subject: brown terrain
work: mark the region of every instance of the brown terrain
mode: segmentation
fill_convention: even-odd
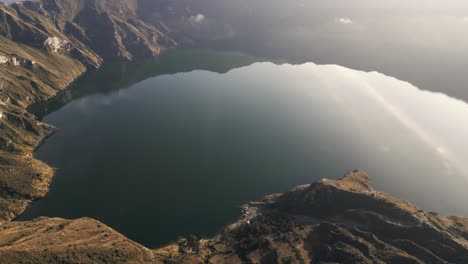
[[[361,171],[354,171],[337,180],[322,180],[309,185],[300,186],[286,193],[267,196],[261,202],[252,202],[246,205],[245,214],[237,221],[224,228],[220,233],[209,239],[187,238],[159,249],[151,250],[129,240],[103,224],[88,218],[73,220],[42,218],[28,222],[0,222],[0,263],[468,263],[468,218],[442,216],[435,213],[426,212],[407,202],[370,188],[368,175]]]
[[[357,170],[338,180],[326,180],[298,187],[286,193],[268,196],[262,201],[247,204],[243,216],[210,239],[186,238],[160,249],[152,250],[132,241],[96,220],[87,218],[72,220],[41,218],[28,222],[11,221],[23,212],[30,203],[46,195],[55,170],[32,156],[33,150],[55,129],[40,121],[25,109],[33,103],[43,101],[54,96],[87,71],[99,68],[106,60],[130,60],[140,57],[156,56],[165,49],[176,47],[176,43],[170,35],[168,24],[179,25],[184,19],[165,24],[158,12],[146,13],[146,19],[140,19],[139,3],[152,7],[151,0],[38,0],[14,4],[0,4],[0,263],[266,263],[468,263],[468,218],[448,217],[422,211],[409,203],[374,190],[369,186],[367,174]]]

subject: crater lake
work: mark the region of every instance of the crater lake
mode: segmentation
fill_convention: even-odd
[[[287,191],[294,186],[311,183],[322,178],[337,178],[354,169],[363,169],[371,176],[374,188],[408,200],[426,210],[433,210],[446,214],[467,215],[468,142],[465,138],[468,133],[468,119],[468,104],[445,95],[422,90],[406,82],[375,72],[362,72],[334,65],[318,65],[311,63],[292,65],[241,54],[196,50],[169,51],[156,59],[105,65],[101,70],[87,74],[52,100],[31,106],[30,110],[58,130],[36,150],[35,157],[58,169],[48,195],[30,206],[18,220],[29,220],[41,216],[69,218],[90,217],[100,220],[132,239],[150,247],[160,246],[185,235],[211,236],[240,215],[240,206],[250,200],[258,200],[266,194]]]

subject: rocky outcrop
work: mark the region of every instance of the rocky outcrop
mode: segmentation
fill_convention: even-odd
[[[56,53],[65,54],[69,54],[72,50],[76,49],[75,48],[70,41],[62,39],[58,37],[48,37],[44,43],[44,46],[50,51]]]
[[[28,222],[0,222],[0,262],[57,263],[239,263],[419,263],[468,263],[468,218],[458,217],[447,217],[423,211],[411,204],[372,189],[369,184],[369,178],[363,171],[354,171],[338,180],[324,180],[308,185],[298,187],[286,193],[267,196],[261,202],[251,202],[245,206],[244,215],[211,239],[201,239],[191,236],[162,248],[151,250],[129,240],[103,224],[88,218],[70,220],[42,218]]]
[[[35,63],[35,62],[18,56],[13,54],[0,54],[0,64],[4,64],[8,65],[24,67],[32,67]]]

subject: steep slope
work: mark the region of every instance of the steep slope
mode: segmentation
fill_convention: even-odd
[[[105,59],[112,58],[130,59],[135,56],[157,55],[163,49],[176,45],[171,39],[152,26],[138,19],[136,15],[137,1],[113,0],[43,0],[41,1],[27,1],[22,3],[3,5],[1,16],[4,22],[0,31],[2,35],[16,42],[39,48],[43,47],[45,41],[50,37],[56,37],[71,42],[74,51],[72,56],[84,60],[91,65],[98,66],[100,61],[96,54]]]
[[[226,228],[221,234],[210,240],[170,246],[156,251],[158,256],[162,256],[161,261],[169,259],[175,263],[197,263],[207,261],[211,263],[237,263],[243,261],[247,263],[448,263],[468,263],[468,218],[442,216],[435,213],[428,213],[407,202],[374,190],[369,185],[369,177],[363,171],[353,171],[339,180],[324,180],[295,188],[288,193],[268,196],[262,201],[248,204],[244,218]]]
[[[30,222],[0,222],[0,262],[53,263],[214,263],[419,263],[468,263],[468,218],[448,217],[423,211],[411,204],[370,188],[368,175],[361,171],[354,171],[338,180],[325,180],[298,187],[284,194],[276,194],[265,197],[263,201],[245,204],[244,214],[238,221],[231,224],[213,238],[200,240],[194,237],[189,237],[160,249],[150,250],[127,239],[97,221],[86,218],[73,221],[43,218]]]
[[[8,4],[0,4],[0,195],[0,219],[12,219],[23,211],[29,202],[44,196],[48,189],[48,185],[53,175],[53,169],[32,157],[33,150],[46,136],[53,132],[53,128],[40,122],[24,109],[31,104],[51,98],[88,70],[100,67],[104,60],[130,60],[136,57],[147,57],[159,55],[162,50],[174,47],[175,42],[152,26],[136,18],[136,2],[121,0],[39,0]]]

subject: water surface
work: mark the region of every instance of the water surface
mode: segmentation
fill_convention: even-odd
[[[409,200],[425,209],[450,214],[468,215],[467,201],[468,143],[464,138],[468,133],[468,105],[444,95],[422,91],[408,83],[375,72],[367,73],[336,66],[311,64],[294,65],[265,62],[252,63],[260,59],[243,55],[194,51],[174,52],[158,60],[113,66],[91,74],[80,81],[74,89],[65,92],[53,100],[34,109],[46,121],[60,129],[37,150],[36,157],[59,169],[47,198],[33,204],[19,220],[25,220],[45,215],[72,218],[87,216],[100,220],[133,239],[151,247],[159,246],[184,235],[210,236],[239,215],[239,205],[250,200],[256,200],[269,193],[286,191],[292,187],[326,177],[336,178],[353,169],[360,168],[369,173],[376,188]]]

